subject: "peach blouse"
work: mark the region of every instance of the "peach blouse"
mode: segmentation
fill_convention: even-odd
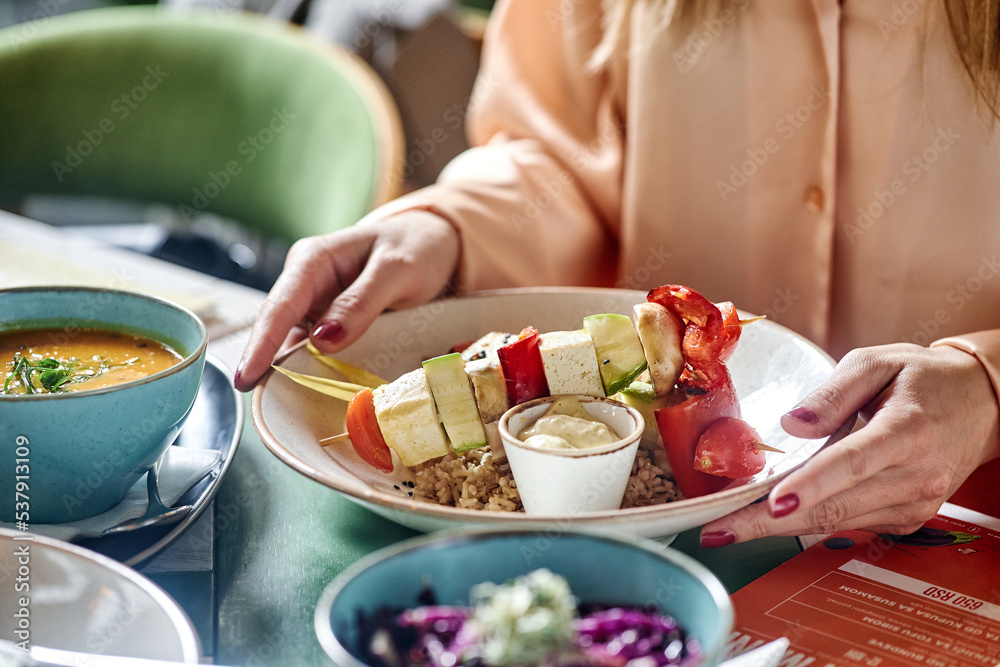
[[[375,219],[406,208],[430,209],[455,224],[463,239],[459,286],[464,290],[533,285],[610,285],[644,289],[667,282],[688,284],[714,300],[728,300],[796,330],[839,357],[853,347],[904,341],[927,344],[941,337],[980,332],[947,341],[979,355],[997,386],[1000,374],[1000,330],[1000,301],[1000,138],[977,106],[973,89],[958,57],[942,2],[871,0],[733,0],[722,14],[695,27],[689,35],[654,29],[656,19],[641,1],[632,15],[628,39],[596,74],[586,65],[602,36],[602,0],[511,0],[500,2],[491,21],[468,125],[473,148],[452,161],[436,184],[402,198],[371,214]]]

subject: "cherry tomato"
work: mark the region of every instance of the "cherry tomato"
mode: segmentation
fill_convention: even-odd
[[[723,417],[712,423],[699,438],[695,452],[694,465],[695,469],[709,474],[732,479],[752,476],[764,469],[766,463],[765,454],[756,446],[761,443],[760,435],[751,427],[739,418]]]
[[[520,333],[518,340],[501,347],[497,351],[507,390],[508,404],[512,407],[532,399],[550,395],[539,347],[539,332],[533,327],[527,327]]]
[[[346,416],[346,426],[354,450],[364,462],[384,472],[392,472],[394,466],[391,457],[391,451],[382,434],[376,419],[372,390],[364,389],[356,394],[349,403]]]
[[[722,385],[701,395],[691,397],[676,406],[660,408],[654,412],[659,432],[680,491],[687,498],[697,497],[718,491],[730,484],[732,480],[704,473],[693,468],[696,448],[700,437],[712,423],[723,417],[740,418],[739,400],[727,372]]]

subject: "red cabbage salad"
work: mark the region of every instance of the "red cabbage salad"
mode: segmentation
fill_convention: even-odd
[[[690,665],[698,662],[700,647],[671,616],[660,613],[658,608],[586,604],[578,604],[565,579],[543,568],[499,585],[488,582],[472,587],[469,607],[436,605],[432,591],[422,593],[419,606],[401,611],[381,608],[371,618],[359,614],[360,629],[370,664],[382,667],[570,667],[574,666],[649,667],[664,665]]]

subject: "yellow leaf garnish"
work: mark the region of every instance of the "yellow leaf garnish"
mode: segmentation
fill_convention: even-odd
[[[369,388],[361,385],[297,373],[278,366],[274,365],[272,367],[295,382],[319,392],[349,402],[357,392]]]
[[[374,388],[387,383],[387,381],[374,374],[343,361],[327,356],[320,351],[309,341],[307,341],[307,348],[314,358],[344,375],[348,381],[366,386],[370,388]]]

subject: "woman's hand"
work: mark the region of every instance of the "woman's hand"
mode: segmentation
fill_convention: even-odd
[[[312,237],[296,242],[289,251],[283,271],[260,309],[234,380],[236,389],[248,391],[270,366],[276,353],[309,336],[316,347],[325,352],[335,352],[345,347],[361,335],[385,308],[411,307],[428,301],[440,294],[456,271],[459,255],[459,236],[453,226],[439,216],[423,211],[406,211],[381,221],[361,224],[327,235]]]
[[[913,532],[931,517],[977,466],[1000,455],[1000,434],[997,399],[985,370],[974,356],[948,346],[925,348],[906,343],[855,350],[845,356],[826,383],[806,397],[801,404],[783,417],[782,426],[792,436],[817,439],[830,435],[857,410],[869,422],[862,428],[813,456],[805,465],[775,486],[765,503],[751,505],[705,526],[701,536],[702,546],[713,547],[773,535],[825,534],[847,529],[863,529],[881,533],[902,534]]]

